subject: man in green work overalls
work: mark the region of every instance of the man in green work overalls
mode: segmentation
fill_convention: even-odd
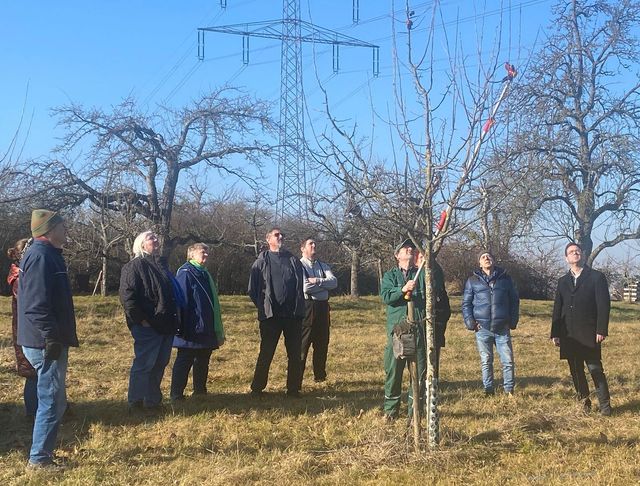
[[[424,282],[422,271],[416,282],[412,281],[417,271],[414,262],[416,249],[411,240],[407,239],[396,247],[395,254],[398,263],[397,267],[384,274],[381,287],[381,296],[383,303],[387,305],[387,319],[386,328],[387,342],[384,355],[384,363],[386,376],[385,383],[384,412],[386,421],[393,421],[398,417],[402,390],[402,377],[406,362],[405,359],[394,357],[392,338],[393,329],[397,324],[401,324],[407,317],[407,301],[404,297],[405,293],[412,291],[411,299],[414,303],[414,322],[420,322],[417,334],[417,364],[418,376],[423,376],[425,368],[425,349],[423,320],[425,307]],[[413,397],[410,386],[408,399],[409,411],[411,409]],[[420,384],[420,398],[424,397],[424,383]]]

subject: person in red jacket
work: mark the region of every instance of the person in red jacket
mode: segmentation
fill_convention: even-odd
[[[7,278],[7,282],[10,286],[12,290],[12,343],[14,348],[16,360],[16,370],[18,375],[25,378],[23,394],[26,416],[32,423],[35,418],[37,407],[37,375],[36,371],[26,358],[21,347],[17,343],[18,311],[17,297],[18,293],[19,262],[29,239],[19,239],[14,246],[8,250],[7,255],[12,262],[10,268]]]

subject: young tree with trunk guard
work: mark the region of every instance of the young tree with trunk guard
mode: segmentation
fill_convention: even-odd
[[[326,91],[325,98],[329,128],[318,139],[318,148],[311,150],[321,168],[342,187],[347,187],[359,201],[371,232],[380,231],[376,224],[383,220],[391,224],[396,235],[409,236],[425,256],[427,352],[429,365],[427,372],[427,414],[429,447],[436,447],[439,440],[437,401],[438,377],[434,374],[435,367],[433,270],[435,259],[444,239],[475,223],[477,209],[482,205],[481,182],[488,167],[483,161],[481,148],[483,139],[487,138],[497,120],[498,109],[508,93],[511,82],[516,74],[514,67],[506,62],[506,76],[496,73],[502,65],[495,56],[476,55],[481,64],[473,76],[465,66],[469,64],[458,38],[450,42],[445,33],[436,40],[436,24],[441,14],[438,4],[429,7],[425,14],[417,13],[406,1],[404,19],[392,19],[395,112],[388,122],[392,131],[391,143],[396,144],[394,161],[376,162],[357,139],[355,129],[347,127],[332,113]],[[436,83],[434,65],[436,47],[441,41],[447,46],[450,66],[445,83]],[[402,24],[406,45],[400,46],[396,26]],[[499,207],[500,201],[497,197],[493,207]],[[482,62],[491,57],[488,65]],[[395,12],[395,1],[390,8]]]

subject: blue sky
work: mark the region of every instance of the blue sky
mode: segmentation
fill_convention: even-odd
[[[28,2],[3,2],[0,6],[0,29],[4,74],[0,79],[0,147],[6,146],[15,129],[26,97],[26,117],[32,122],[23,153],[25,157],[47,156],[59,135],[49,109],[71,102],[108,109],[131,94],[151,111],[159,103],[180,106],[210,89],[226,83],[243,87],[248,92],[277,103],[279,93],[280,51],[277,40],[251,39],[251,62],[247,67],[242,65],[242,37],[207,33],[204,62],[197,61],[196,28],[280,18],[282,3],[278,0],[227,0],[227,9],[220,8],[220,0],[148,1],[133,0],[89,1],[70,0],[55,2],[41,0]],[[360,24],[352,24],[352,0],[301,0],[302,18],[381,46],[380,60],[381,75],[377,80],[372,77],[371,51],[359,47],[341,50],[341,73],[333,76],[330,46],[304,47],[305,85],[310,115],[322,124],[321,105],[312,60],[315,56],[318,75],[328,88],[332,105],[338,114],[363,124],[371,120],[369,91],[376,109],[390,103],[391,47],[391,1],[360,0]],[[539,28],[548,24],[551,0],[495,1],[442,0],[441,5],[447,28],[451,29],[456,17],[460,18],[461,34],[472,50],[478,39],[478,33],[493,34],[502,18],[505,39],[502,57],[516,63],[530,51]],[[430,2],[414,2],[416,28],[423,28],[427,21],[422,16]],[[398,31],[403,31],[403,2],[396,1]],[[445,52],[436,62],[436,71],[446,75]]]
[[[51,108],[72,102],[89,107],[96,106],[107,110],[129,96],[135,97],[145,109],[152,111],[160,104],[181,106],[223,83],[238,86],[259,98],[271,100],[277,111],[280,85],[280,46],[276,40],[251,39],[249,66],[242,65],[242,37],[207,32],[205,61],[197,60],[197,28],[281,18],[281,0],[226,0],[227,8],[221,9],[219,0],[148,1],[134,0],[55,1],[35,1],[8,1],[0,3],[0,43],[3,68],[0,80],[0,148],[5,150],[18,124],[24,102],[26,107],[20,143],[24,143],[23,158],[48,157],[60,134],[50,113]],[[332,108],[340,119],[356,124],[367,134],[373,119],[372,108],[383,114],[392,103],[391,20],[392,9],[390,0],[359,0],[360,22],[355,26],[352,21],[352,0],[301,0],[302,18],[350,36],[380,45],[380,77],[373,78],[371,51],[360,48],[341,49],[341,72],[335,76],[332,70],[331,47],[306,45],[303,52],[305,85],[308,113],[318,131],[324,126],[322,102],[316,80],[316,73],[328,90]],[[440,34],[435,57],[434,76],[445,80],[450,72],[441,34],[446,30],[450,37],[457,34],[470,57],[470,66],[479,49],[485,57],[501,39],[498,59],[523,67],[536,43],[543,42],[545,29],[550,27],[552,0],[513,0],[499,1],[441,0],[442,18],[435,27]],[[433,1],[415,1],[414,32],[424,35],[428,25],[427,11]],[[404,2],[395,1],[395,14],[399,43],[406,38]],[[271,187],[275,187],[275,170],[273,166],[265,171]],[[388,157],[389,143],[376,144],[381,157]]]

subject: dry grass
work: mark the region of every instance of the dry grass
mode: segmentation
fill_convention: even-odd
[[[60,431],[58,455],[66,457],[70,469],[54,476],[25,470],[30,435],[20,403],[22,381],[13,371],[13,354],[9,337],[10,301],[0,299],[0,315],[5,324],[0,331],[0,484],[363,484],[612,484],[631,484],[640,482],[640,422],[640,377],[638,371],[640,307],[623,304],[614,305],[610,337],[605,344],[604,359],[613,398],[614,416],[584,415],[573,400],[568,370],[547,338],[550,309],[549,302],[523,302],[521,323],[514,335],[518,392],[510,399],[501,394],[487,400],[481,392],[479,362],[472,334],[464,330],[458,312],[449,324],[448,341],[442,361],[441,448],[434,452],[412,453],[407,439],[404,420],[386,427],[380,415],[383,374],[382,365],[384,309],[374,297],[356,303],[343,298],[333,299],[333,330],[329,365],[330,381],[320,386],[307,379],[301,401],[284,397],[284,351],[281,344],[273,363],[267,397],[260,399],[247,396],[258,347],[257,327],[247,297],[226,297],[221,300],[229,342],[212,356],[209,388],[211,395],[203,399],[191,399],[160,417],[128,417],[124,400],[132,351],[131,339],[115,299],[76,298],[82,347],[71,352],[67,391],[75,409]],[[169,384],[168,374],[164,382],[165,391]]]

